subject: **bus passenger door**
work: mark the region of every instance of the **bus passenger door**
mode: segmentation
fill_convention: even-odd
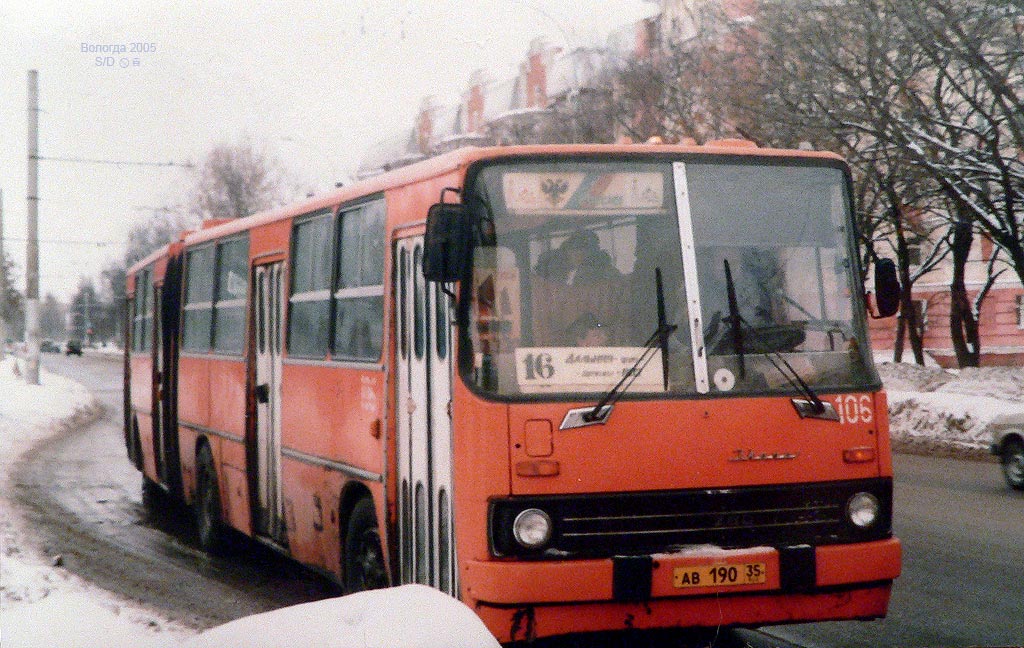
[[[438,303],[439,293],[427,285],[422,274],[422,238],[400,240],[396,248],[397,360],[396,364],[398,429],[396,439],[399,510],[399,550],[402,583],[416,582],[433,586],[451,594],[456,594],[452,502],[451,426],[448,411],[452,373],[446,300]]]
[[[287,544],[284,518],[284,506],[280,476],[281,468],[281,392],[283,317],[283,264],[279,262],[255,267],[254,285],[256,294],[254,318],[255,343],[254,382],[255,417],[256,513],[255,532],[283,545]]]
[[[168,432],[165,425],[166,392],[165,383],[166,372],[163,342],[163,315],[162,292],[163,283],[153,285],[153,291],[150,297],[153,301],[153,325],[151,345],[153,357],[152,370],[152,432],[154,448],[154,456],[158,481],[164,484],[168,484],[167,447],[165,436]]]

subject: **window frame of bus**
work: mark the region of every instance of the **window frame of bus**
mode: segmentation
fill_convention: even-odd
[[[465,244],[460,279],[471,274],[473,267],[474,240],[475,224],[479,219],[478,210],[482,208],[482,201],[469,190],[477,187],[478,176],[488,167],[524,163],[553,163],[569,161],[575,163],[591,162],[596,163],[625,164],[632,162],[669,164],[673,162],[704,158],[706,156],[665,152],[653,154],[637,154],[625,153],[610,155],[583,153],[569,157],[557,154],[516,154],[478,160],[468,165],[463,180],[461,195],[463,202],[457,205],[445,204],[445,207],[458,207],[461,211],[461,233]],[[469,333],[472,281],[460,281],[455,312],[456,335],[458,342],[455,358],[457,375],[474,394],[496,402],[516,403],[525,402],[551,402],[552,394],[501,394],[478,387],[470,377],[473,370],[473,351]],[[647,394],[645,398],[677,398],[672,395],[659,396]],[[732,160],[736,160],[736,156],[721,156]],[[675,197],[673,192],[669,199],[673,201],[673,210]],[[851,182],[847,171],[847,183]]]
[[[151,338],[152,309],[150,303],[152,299],[152,283],[151,279],[154,266],[150,265],[136,273],[135,290],[132,302],[132,338],[131,351],[138,353],[148,353],[152,351]]]
[[[208,353],[211,347],[214,279],[216,264],[216,253],[215,240],[186,249],[185,254],[185,265],[180,348],[183,353]],[[198,282],[208,277],[209,286]],[[208,294],[200,294],[199,289],[208,289]],[[200,255],[210,254],[208,261]],[[196,266],[199,261],[202,265]],[[196,320],[197,316],[203,319]]]
[[[297,216],[293,221],[291,229],[287,329],[288,356],[297,359],[317,361],[329,361],[379,364],[383,350],[384,328],[383,300],[384,296],[384,265],[386,261],[387,247],[385,239],[386,229],[386,202],[383,193],[377,193],[334,207],[325,208]],[[379,236],[382,252],[380,260],[380,283],[367,286],[360,286],[355,290],[364,292],[367,288],[375,292],[373,296],[380,299],[382,307],[378,324],[379,332],[379,349],[374,357],[338,354],[337,328],[338,302],[348,298],[342,293],[350,287],[339,287],[345,214],[364,214],[367,207],[378,203],[381,207],[383,228]],[[330,224],[330,232],[326,239],[329,248],[325,262],[329,264],[326,287],[299,293],[295,292],[295,282],[299,274],[295,270],[295,262],[299,257],[299,238],[295,234],[300,227],[318,219],[326,219]],[[324,345],[313,348],[295,349],[296,329],[293,306],[304,301],[319,303],[326,301],[328,305],[326,312],[326,329],[316,334],[323,337]],[[368,295],[354,295],[353,298],[362,299]],[[308,297],[295,299],[305,293]]]
[[[249,236],[248,231],[202,243],[186,250],[185,257],[184,303],[182,307],[183,316],[180,345],[181,353],[195,353],[231,356],[242,356],[246,347],[245,343],[248,296]],[[217,349],[214,345],[217,322],[216,314],[218,305],[221,301],[238,301],[236,300],[217,300],[220,293],[221,251],[224,246],[244,240],[246,247],[246,278],[247,294],[241,306],[243,314],[241,344],[237,349]],[[208,296],[208,301],[190,301],[193,276],[204,276],[195,272],[193,258],[212,250],[212,262],[206,274],[209,278],[209,295],[194,295],[197,297]],[[199,333],[205,333],[205,346],[199,346],[199,340],[192,340],[189,336],[190,313],[208,313],[208,323],[202,323]],[[224,308],[238,308],[237,303]],[[202,285],[204,289],[208,286]]]
[[[388,245],[386,241],[386,203],[383,196],[378,194],[344,206],[337,211],[335,230],[334,264],[331,300],[330,350],[332,359],[351,362],[379,362],[383,351],[384,329],[384,271]],[[342,317],[347,314],[354,320],[354,327],[372,320],[366,328],[369,336],[367,340],[371,346],[358,349],[353,347],[356,335],[347,340],[348,348],[341,350]],[[350,263],[345,250],[355,250],[356,265],[351,283],[341,271]],[[372,312],[362,306],[373,300]],[[354,238],[354,245],[345,245],[350,238]]]
[[[221,355],[241,356],[246,348],[247,318],[249,299],[249,271],[250,241],[248,232],[237,234],[216,241],[215,270],[211,325],[211,349],[214,354]],[[241,278],[244,283],[244,292],[242,297],[223,298],[232,287],[222,285],[224,265],[224,249],[234,245],[244,244],[244,252],[239,258],[242,262],[242,271]],[[224,320],[230,323],[231,329],[225,328],[221,321],[225,317],[224,312],[228,310],[239,311],[240,317],[233,320]],[[233,333],[236,337],[228,337],[227,341],[234,344],[224,345],[222,336],[227,333]]]
[[[286,336],[288,357],[321,360],[327,359],[330,355],[332,310],[331,287],[334,282],[334,248],[336,244],[336,209],[329,207],[309,212],[297,217],[292,221],[289,264],[287,332]],[[296,260],[301,258],[313,260],[316,255],[300,254],[300,230],[309,226],[315,234],[315,228],[326,223],[328,230],[320,240],[310,239],[311,245],[301,249],[305,252],[320,247],[319,251],[327,253],[319,258],[315,267],[310,267],[308,273],[301,272]],[[306,305],[314,305],[313,319],[326,325],[323,330],[314,330],[312,335],[307,335],[310,327],[296,326],[296,320],[304,324]],[[296,285],[305,280],[308,274],[309,286]],[[326,303],[326,313],[319,312]],[[318,279],[325,282],[322,288]]]

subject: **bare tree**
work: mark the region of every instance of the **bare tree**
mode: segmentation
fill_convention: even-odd
[[[665,136],[664,124],[672,118],[666,116],[663,106],[665,87],[670,81],[670,75],[657,57],[653,55],[642,57],[632,57],[613,62],[605,73],[603,84],[611,90],[605,95],[602,110],[616,135],[640,142],[656,136]]]
[[[152,211],[149,216],[138,220],[130,227],[124,261],[124,269],[130,267],[153,251],[167,244],[178,240],[182,232],[196,228],[198,224],[198,219],[175,208],[160,208]]]
[[[610,110],[613,105],[611,92],[606,88],[582,88],[572,92],[549,107],[545,118],[538,126],[538,139],[545,143],[611,143],[616,139],[614,118]]]
[[[100,289],[98,298],[106,315],[105,319],[110,328],[104,331],[104,339],[119,340],[123,338],[127,314],[126,287],[127,266],[116,262],[110,264],[102,270],[101,275]]]
[[[65,323],[67,310],[63,304],[51,293],[47,293],[43,300],[41,301],[39,309],[39,316],[40,320],[39,324],[42,337],[52,339],[60,340],[64,338],[66,333],[66,328]]]
[[[14,262],[4,253],[3,258],[0,258],[0,263],[4,264],[4,272],[0,273],[0,315],[8,325],[7,334],[13,338],[19,338],[23,335],[24,327],[24,304],[23,295],[14,288]],[[0,339],[0,343],[5,342]]]
[[[988,280],[971,305],[962,277],[972,237],[959,223],[1014,213],[1007,195],[991,198],[992,188],[1015,189],[1006,158],[1020,155],[1019,142],[1006,149],[1007,134],[1021,130],[1011,122],[1022,114],[1013,91],[1000,85],[1020,84],[1020,22],[983,19],[994,12],[991,4],[959,0],[843,0],[835,2],[764,3],[756,39],[763,103],[752,105],[762,116],[747,122],[774,129],[781,123],[792,129],[802,122],[811,142],[841,151],[853,165],[861,208],[860,224],[868,260],[878,243],[887,243],[895,254],[906,290],[897,330],[897,360],[901,354],[904,331],[909,335],[916,361],[922,362],[920,327],[910,295],[915,280],[933,267],[922,259],[942,260],[954,246],[953,263],[951,334],[961,362],[976,362],[980,344],[976,330],[978,310],[999,269],[990,263]],[[943,233],[933,237],[914,230],[923,222],[907,223],[907,214],[922,215]],[[931,239],[933,247],[911,264],[910,248]],[[1015,117],[988,109],[997,105],[1014,105]],[[999,242],[1000,231],[980,225],[975,227]],[[999,243],[1011,254],[1013,235]],[[1005,219],[1016,228],[1016,218]],[[999,64],[984,62],[990,56]]]
[[[1024,283],[1024,235],[1019,218],[1024,202],[1024,2],[1017,0],[1000,5],[970,0],[915,0],[905,3],[893,1],[893,13],[901,20],[914,44],[931,62],[931,82],[908,93],[917,109],[895,119],[886,135],[903,146],[914,161],[933,175],[962,220],[969,221],[1005,251],[1009,264]]]
[[[189,201],[190,211],[198,220],[244,217],[283,204],[289,196],[285,195],[288,183],[284,169],[276,158],[264,151],[257,150],[248,139],[243,139],[238,145],[220,144],[211,150],[198,170],[197,180]]]
[[[935,244],[919,259],[912,259],[911,247],[936,241],[931,232],[920,231],[923,223],[933,223],[933,218],[920,218],[912,227],[904,222],[906,214],[927,212],[930,206],[921,202],[934,191],[926,174],[913,172],[901,150],[878,135],[901,102],[900,87],[923,68],[922,57],[907,49],[901,32],[893,28],[871,1],[824,2],[798,1],[783,3],[763,3],[755,25],[729,31],[729,46],[715,49],[703,61],[708,73],[696,81],[710,87],[706,92],[731,108],[718,110],[722,124],[763,145],[813,148],[837,151],[851,163],[857,200],[858,233],[863,249],[864,270],[880,254],[879,246],[889,245],[905,287],[901,316],[897,321],[897,356],[901,355],[903,336],[908,335],[916,362],[924,363],[922,329],[908,291],[915,279],[939,262],[944,252]],[[898,59],[898,65],[889,66],[889,58]],[[903,79],[891,73],[897,68]]]

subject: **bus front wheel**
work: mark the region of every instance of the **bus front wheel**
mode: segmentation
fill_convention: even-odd
[[[349,517],[344,545],[344,579],[345,589],[349,593],[382,588],[388,585],[377,521],[372,499],[364,496],[354,506]]]
[[[151,513],[159,511],[162,507],[165,494],[159,485],[143,473],[142,479],[141,492],[141,498],[144,508]]]
[[[1024,490],[1024,443],[1016,440],[1011,440],[1007,444],[1002,453],[1001,461],[1004,475],[1007,485],[1016,490]]]
[[[220,495],[218,482],[211,451],[207,445],[202,445],[197,453],[196,470],[196,495],[193,504],[193,512],[198,541],[201,548],[211,554],[218,554],[224,547],[225,530],[221,517]]]

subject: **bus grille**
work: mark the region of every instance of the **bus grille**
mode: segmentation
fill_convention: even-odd
[[[735,488],[631,493],[517,497],[492,500],[490,508],[490,535],[493,554],[540,558],[590,557],[671,552],[687,545],[710,544],[725,548],[806,544],[815,545],[861,542],[891,536],[891,479]],[[520,546],[512,537],[512,523],[518,513],[530,507],[546,511],[553,523],[552,539],[541,551],[530,551]],[[879,521],[868,530],[859,529],[847,521],[846,503],[853,494],[867,491],[878,497],[882,509]]]

